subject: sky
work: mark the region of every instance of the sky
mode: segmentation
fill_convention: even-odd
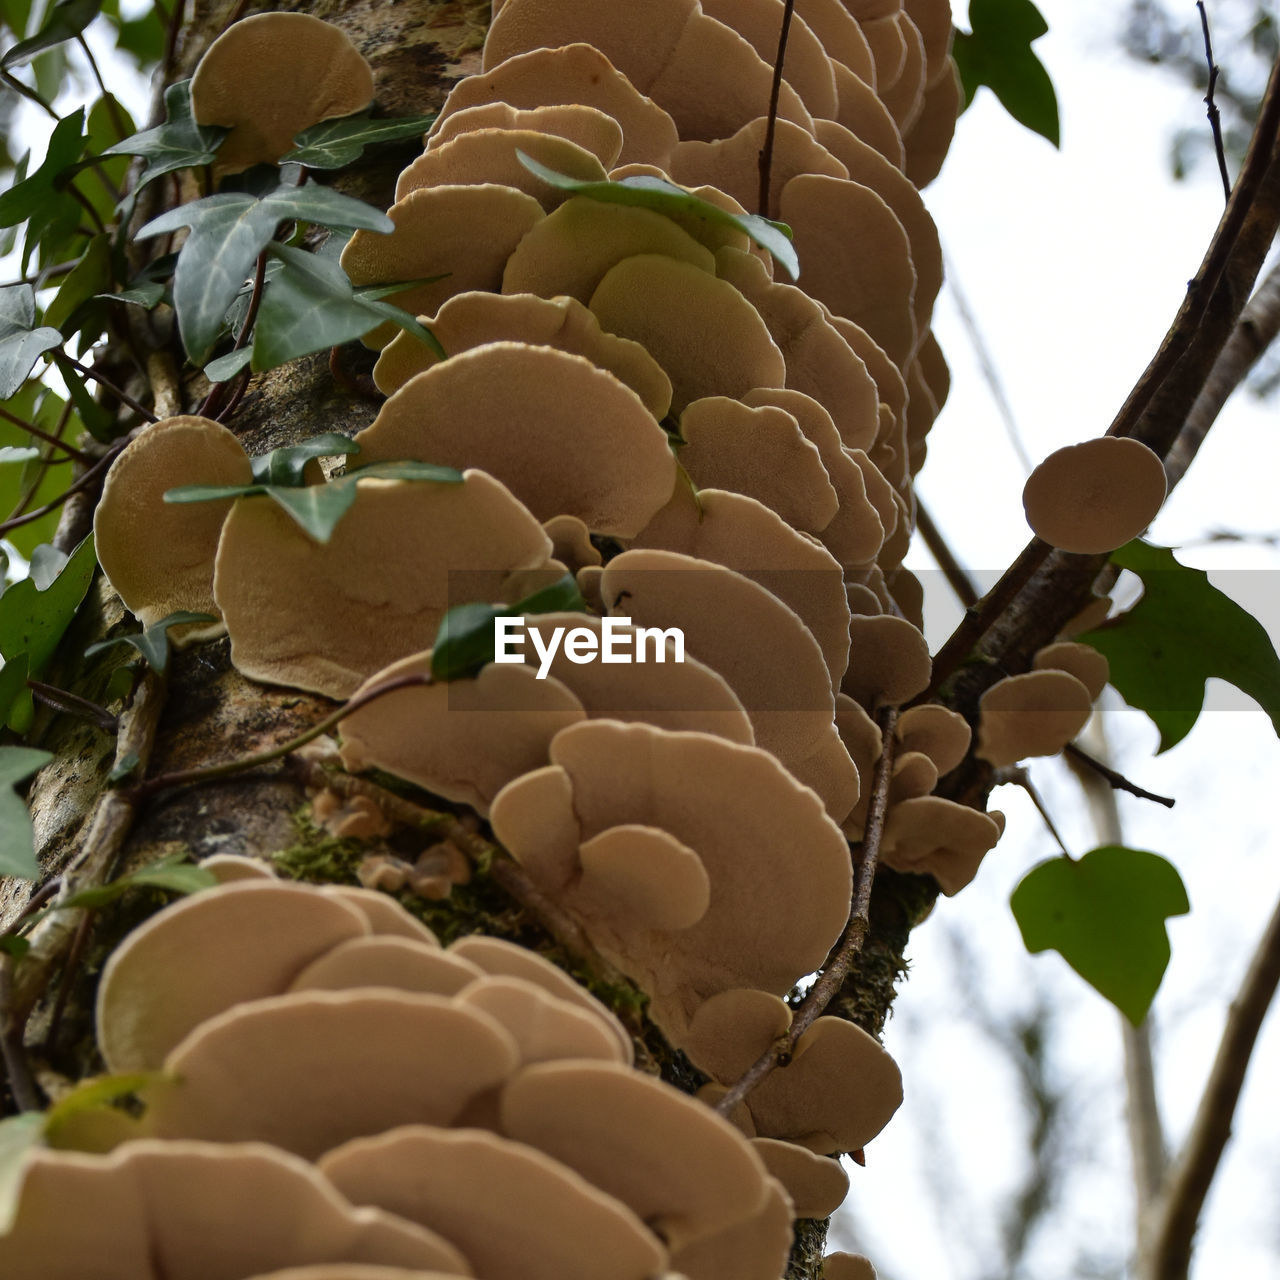
[[[1036,45],[1057,87],[1062,115],[1062,151],[1021,129],[984,91],[963,120],[942,176],[926,193],[948,256],[1005,385],[1025,450],[1037,461],[1057,447],[1101,434],[1161,340],[1222,212],[1217,174],[1204,166],[1185,184],[1170,179],[1168,148],[1172,130],[1202,114],[1198,93],[1123,56],[1115,36],[1122,0],[1040,0],[1051,33]],[[1062,1138],[1070,1173],[1029,1250],[1023,1276],[1051,1280],[1124,1258],[1131,1239],[1131,1201],[1117,1017],[1056,955],[1027,956],[1006,902],[1021,875],[1056,849],[1026,798],[1004,787],[991,802],[1009,815],[1009,830],[972,886],[939,906],[911,940],[911,971],[885,1035],[906,1079],[906,1105],[870,1148],[832,1240],[868,1252],[886,1280],[1010,1280],[997,1264],[997,1217],[1025,1171],[1026,1120],[1017,1078],[981,1025],[1003,1025],[1041,1004],[1052,1011],[1047,1076],[1071,1107]],[[1175,1140],[1188,1125],[1233,989],[1276,898],[1280,847],[1265,801],[1280,771],[1280,748],[1267,718],[1230,690],[1211,689],[1210,710],[1186,742],[1159,758],[1151,724],[1113,699],[1104,721],[1117,765],[1147,788],[1179,798],[1175,812],[1121,797],[1127,842],[1172,858],[1186,882],[1194,912],[1172,923],[1173,960],[1154,1009],[1161,1099]],[[934,429],[918,492],[962,562],[980,575],[1002,570],[1028,540],[1019,500],[1025,471],[997,415],[952,296],[944,289],[934,326],[954,372],[951,399]],[[1193,1277],[1274,1277],[1280,1249],[1280,1107],[1260,1082],[1280,1076],[1280,1034],[1275,1017],[1266,1026],[1226,1162],[1199,1241]],[[1280,529],[1278,405],[1233,402],[1151,532],[1164,545],[1193,544],[1220,527],[1262,535]],[[1267,546],[1187,546],[1183,560],[1216,571],[1214,580],[1277,630],[1276,552]],[[1036,763],[1032,774],[1073,854],[1097,845],[1075,783],[1059,765]],[[931,617],[935,648],[955,619],[948,592],[923,549],[909,558],[940,607]],[[141,117],[147,101],[140,87],[130,105]]]

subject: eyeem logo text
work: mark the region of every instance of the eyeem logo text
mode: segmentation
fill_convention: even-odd
[[[524,643],[527,635],[538,658],[537,679],[545,679],[553,660],[562,647],[567,660],[579,665],[591,663],[624,664],[668,661],[668,642],[671,646],[670,661],[684,663],[684,634],[681,628],[633,627],[630,618],[606,616],[600,620],[599,631],[592,627],[538,627],[526,628],[526,617],[517,616],[497,616],[494,621],[494,659],[496,663],[517,664],[526,663]]]

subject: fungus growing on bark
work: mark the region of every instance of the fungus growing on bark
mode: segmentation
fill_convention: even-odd
[[[440,945],[434,933],[389,895],[353,885],[322,885],[317,888],[321,895],[341,902],[357,910],[366,920],[372,935],[403,937],[433,946]]]
[[[483,975],[483,970],[424,942],[394,936],[380,936],[353,939],[337,945],[306,966],[280,994],[304,991],[338,991],[370,987],[379,987],[422,994],[454,996]]]
[[[668,113],[638,90],[627,77],[620,73],[604,54],[590,44],[574,43],[555,48],[537,48],[512,55],[480,74],[467,77],[455,84],[444,104],[435,129],[443,131],[453,114],[485,103],[502,102],[521,110],[565,103],[587,105],[610,115],[623,129],[623,146],[616,163],[646,162],[664,166],[679,139],[674,123]]]
[[[373,768],[383,769],[448,800],[464,803],[486,816],[493,796],[511,779],[547,763],[549,743],[558,731],[587,717],[579,700],[556,678],[539,679],[530,666],[488,663],[472,678],[400,688],[375,700],[343,719],[341,755],[345,769],[354,773]],[[409,675],[430,676],[431,651],[407,657],[372,675],[352,697]]]
[[[578,516],[593,532],[624,537],[637,533],[669,498],[677,473],[665,432],[632,389],[586,359],[551,347],[500,341],[471,349],[410,378],[382,407],[372,424],[357,434],[360,464],[406,458],[481,469],[508,486],[540,522],[562,514]]]
[[[389,234],[356,231],[341,253],[341,265],[356,286],[421,280],[425,282],[388,295],[388,299],[412,314],[430,314],[453,295],[471,290],[499,290],[506,262],[521,240],[546,215],[536,198],[508,186],[484,185],[439,186],[412,191],[387,211],[396,228]],[[371,331],[364,341],[381,348],[398,330],[388,322]]]
[[[653,254],[687,264],[711,276],[716,266],[711,251],[669,217],[650,209],[602,202],[575,195],[564,203],[520,240],[507,261],[501,279],[502,293],[530,293],[547,298],[566,294],[587,305],[604,276],[619,263],[636,255]]]
[[[221,616],[212,592],[214,558],[222,526],[232,503],[228,500],[205,503],[195,508],[164,503],[165,491],[185,484],[248,485],[253,479],[249,458],[232,431],[210,420],[195,416],[177,416],[149,425],[125,448],[110,466],[94,516],[95,550],[105,573],[124,603],[146,628],[179,610]],[[223,633],[221,622],[172,628],[170,639],[199,640]]]
[[[904,164],[905,151],[901,134],[891,112],[870,84],[839,63],[832,63],[839,101],[835,120],[856,136],[861,138],[878,151],[892,164],[900,167]]]
[[[881,705],[901,704],[926,689],[931,675],[931,660],[923,634],[903,619],[888,615],[873,616],[853,616],[850,621],[850,662],[840,688],[870,711]]]
[[[838,1160],[816,1155],[800,1145],[773,1138],[756,1138],[750,1143],[760,1156],[768,1172],[784,1186],[791,1199],[795,1218],[823,1219],[830,1216],[844,1200],[849,1188],[849,1177]]]
[[[958,117],[965,101],[963,86],[955,63],[949,56],[937,77],[929,81],[924,92],[921,108],[903,140],[905,151],[904,172],[918,188],[923,189],[937,176],[951,144]]]
[[[657,1080],[612,1064],[557,1062],[522,1069],[503,1089],[500,1111],[503,1134],[549,1155],[626,1205],[675,1251],[753,1214],[767,1195],[767,1179],[762,1162],[742,1136],[726,1121],[694,1099]]]
[[[306,887],[251,878],[180,900],[133,931],[108,959],[97,994],[98,1044],[110,1070],[116,1072],[157,1070],[169,1051],[200,1023],[236,1004],[281,993],[306,965],[341,942],[368,934],[368,923],[354,908]]]
[[[1084,554],[1108,553],[1141,534],[1158,512],[1166,495],[1166,477],[1163,463],[1157,454],[1139,441],[1123,437],[1105,436],[1054,451],[1035,468],[1023,491],[1023,503],[1028,523],[1036,535],[1060,550]]]
[[[1109,679],[1109,663],[1106,657],[1092,646],[1065,641],[1060,641],[1038,650],[1033,659],[1033,670],[1058,670],[1066,672],[1080,681],[1088,691],[1091,700],[1096,701],[1101,695]]]
[[[439,996],[369,988],[350,991],[308,991],[253,1001],[206,1020],[166,1057],[167,1082],[146,1088],[147,1122],[155,1135],[227,1142],[263,1141],[312,1160],[342,1142],[408,1123],[452,1124],[473,1098],[503,1083],[517,1067],[520,1053],[513,1037],[489,1015]],[[378,1062],[376,1081],[369,1080],[369,1062]]]
[[[461,484],[414,484],[375,479],[358,482],[356,500],[325,545],[316,543],[267,497],[239,499],[222,529],[213,590],[227,621],[235,667],[251,678],[345,698],[376,671],[403,657],[429,648],[447,608],[468,601],[497,601],[518,598],[520,576],[549,566],[550,542],[538,521],[496,478],[470,469]],[[386,546],[397,547],[396,557],[385,555]]]
[[[0,1268],[7,1280],[202,1280],[212,1277],[265,1275],[299,1264],[339,1260],[354,1268],[364,1265],[408,1269],[409,1277],[433,1280],[474,1274],[460,1252],[437,1233],[377,1209],[354,1209],[312,1165],[262,1144],[227,1146],[188,1141],[130,1141],[107,1156],[36,1150],[26,1162],[13,1227],[0,1237]],[[75,1207],[74,1229],[68,1229],[68,1207]]]
[[[691,401],[680,417],[680,434],[687,444],[680,449],[680,462],[697,485],[748,494],[778,513],[792,527],[815,535],[826,528],[838,512],[839,501],[817,447],[805,436],[793,415],[771,404],[755,408],[721,395]]]
[[[1044,669],[1002,679],[985,692],[979,702],[979,717],[977,755],[999,768],[1012,765],[1023,758],[1056,754],[1084,728],[1092,711],[1092,696],[1080,680],[1064,671]]]
[[[633,1211],[564,1165],[531,1146],[477,1130],[411,1126],[351,1142],[326,1154],[319,1164],[322,1172],[352,1203],[375,1206],[438,1232],[458,1246],[480,1275],[511,1280],[644,1280],[665,1270],[668,1255],[660,1242]]]
[[[259,163],[274,163],[294,147],[294,136],[314,123],[359,112],[374,99],[373,71],[342,29],[303,13],[262,13],[235,21],[208,48],[196,68],[190,87],[192,114],[197,124],[227,126],[231,131],[218,147],[216,165],[221,172],[236,173]]]
[[[518,152],[523,152],[543,164],[573,178],[589,181],[607,181],[607,171],[597,155],[568,139],[530,129],[491,128],[471,129],[425,151],[399,174],[394,198],[399,202],[414,190],[451,185],[494,184],[524,191],[549,212],[565,200],[567,193],[539,179],[520,161]]]
[[[927,795],[902,801],[889,808],[881,850],[881,858],[884,864],[898,871],[933,875],[946,895],[952,896],[972,880],[983,857],[996,844],[1003,829],[1003,820],[1000,814],[986,814],[936,796]]]
[[[687,1280],[719,1280],[730,1275],[736,1280],[775,1280],[785,1270],[793,1239],[793,1206],[783,1184],[771,1177],[766,1180],[768,1189],[763,1205],[750,1215],[711,1234],[702,1236],[672,1253],[671,1264]]]
[[[569,296],[545,298],[529,294],[504,295],[486,292],[467,292],[450,299],[437,314],[423,321],[451,357],[488,343],[507,340],[540,346],[548,346],[581,356],[610,373],[636,392],[652,415],[661,422],[671,406],[671,385],[668,376],[640,344],[603,332],[597,319],[583,303]],[[439,362],[435,353],[408,333],[402,333],[382,350],[373,372],[378,388],[389,396],[413,376]]]
[[[821,1274],[822,1280],[876,1280],[877,1273],[874,1267],[866,1257],[845,1252],[839,1252],[824,1256]]]
[[[689,263],[650,253],[625,258],[605,273],[588,303],[605,330],[642,343],[669,375],[673,385],[673,412],[680,413],[689,402],[707,396],[723,395],[736,398],[755,387],[784,386],[786,374],[785,361],[757,310],[731,285]]]
[[[618,163],[623,137],[621,125],[612,115],[590,106],[566,103],[520,110],[504,101],[494,101],[440,116],[427,138],[426,151],[432,152],[451,140],[479,129],[519,130],[567,140],[595,156],[606,170]]]
[[[895,730],[903,751],[923,753],[932,760],[940,776],[946,774],[963,760],[971,741],[971,732],[967,721],[957,713],[935,703],[908,708],[900,716]]]
[[[507,0],[495,16],[485,42],[483,67],[487,74],[504,60],[536,47],[554,48],[578,40],[596,47],[641,93],[649,96],[670,114],[682,138],[707,139],[729,135],[760,112],[760,103],[769,101],[773,70],[737,32],[703,13],[696,0],[651,0],[642,7],[603,5],[584,0],[574,4],[549,3],[545,0]],[[809,126],[811,118],[794,89],[784,81],[779,100],[779,116]]]

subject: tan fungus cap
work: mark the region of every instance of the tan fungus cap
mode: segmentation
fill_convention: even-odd
[[[998,767],[1009,766],[1026,757],[1056,754],[1082,730],[1092,711],[1092,696],[1080,680],[1064,671],[1046,669],[1001,679],[980,698],[977,755]]]
[[[606,171],[617,163],[623,140],[621,125],[612,115],[590,106],[569,103],[542,106],[521,110],[503,101],[494,101],[441,115],[427,138],[426,151],[434,151],[449,141],[473,130],[489,128],[526,131],[567,140],[597,157]]]

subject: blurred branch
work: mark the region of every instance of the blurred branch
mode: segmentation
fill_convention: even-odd
[[[1230,200],[1231,185],[1223,141],[1220,112],[1215,100],[1215,91],[1219,76],[1219,69],[1214,58],[1208,17],[1203,0],[1197,0],[1197,7],[1202,27],[1205,56],[1208,69],[1207,91],[1204,98],[1213,139],[1214,148],[1224,192],[1224,199]]]
[[[1226,1026],[1186,1144],[1176,1160],[1164,1195],[1156,1208],[1151,1235],[1151,1247],[1140,1275],[1146,1280],[1185,1280],[1188,1274],[1193,1241],[1206,1198],[1231,1133],[1233,1119],[1257,1037],[1280,980],[1280,907],[1278,903],[1260,940],[1241,985],[1229,1009]]]

